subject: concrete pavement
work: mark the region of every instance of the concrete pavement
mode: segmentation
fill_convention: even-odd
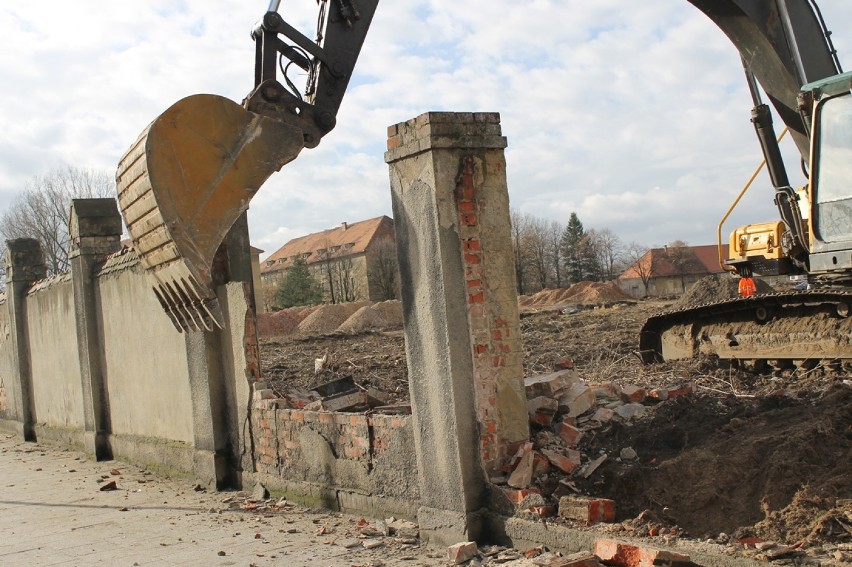
[[[401,541],[393,536],[364,538],[358,531],[366,523],[358,517],[311,510],[287,503],[254,507],[242,493],[196,491],[189,480],[167,478],[118,461],[94,462],[75,452],[49,446],[21,442],[12,436],[0,433],[0,566],[174,565],[235,566],[268,565],[349,567],[353,566],[446,565],[444,549],[430,548],[410,539]],[[101,487],[115,480],[116,490],[102,492]],[[366,550],[364,544],[378,546]]]

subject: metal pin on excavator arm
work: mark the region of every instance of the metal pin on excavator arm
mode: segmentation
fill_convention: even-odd
[[[212,330],[225,324],[216,296],[213,269],[214,256],[233,224],[248,207],[251,198],[272,174],[297,157],[304,147],[313,148],[335,126],[337,113],[379,0],[318,0],[319,14],[316,42],[310,40],[284,21],[277,11],[279,0],[272,0],[269,9],[251,33],[256,45],[255,86],[241,105],[221,96],[204,94],[190,96],[177,102],[152,122],[120,160],[116,176],[119,205],[141,263],[151,278],[159,301],[178,330]],[[305,96],[300,95],[285,73],[291,63],[309,72]],[[277,72],[280,67],[287,88],[278,81]]]

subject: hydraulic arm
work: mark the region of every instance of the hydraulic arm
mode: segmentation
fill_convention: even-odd
[[[231,226],[248,207],[251,198],[270,175],[298,156],[303,147],[313,148],[335,126],[336,116],[379,0],[320,0],[316,40],[310,40],[284,21],[277,11],[279,2],[275,0],[251,33],[256,45],[255,76],[254,87],[241,105],[220,96],[204,94],[184,98],[151,122],[120,161],[116,176],[119,204],[142,265],[154,280],[154,292],[178,330],[209,330],[224,324],[215,290],[214,257]],[[305,92],[300,94],[287,75],[292,64],[309,73]]]

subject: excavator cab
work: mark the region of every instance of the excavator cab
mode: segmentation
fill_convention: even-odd
[[[216,296],[212,264],[215,254],[233,224],[248,207],[252,197],[272,174],[297,157],[303,148],[316,148],[323,136],[334,128],[338,110],[379,0],[318,0],[319,14],[315,40],[311,40],[288,24],[278,12],[279,0],[272,0],[267,11],[250,33],[256,45],[254,87],[240,104],[218,95],[198,94],[179,100],[149,124],[120,161],[116,175],[119,205],[141,263],[148,273],[160,303],[178,330],[212,330],[225,324]],[[292,65],[308,73],[304,92],[299,91],[287,75]]]
[[[800,98],[800,108],[812,124],[811,170],[809,196],[812,207],[810,230],[812,236],[809,272],[813,274],[852,272],[852,72],[804,85]]]

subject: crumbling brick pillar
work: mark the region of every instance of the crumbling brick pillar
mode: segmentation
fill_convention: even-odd
[[[504,153],[506,139],[502,136],[498,113],[441,113],[426,113],[410,121],[390,127],[386,160],[389,165],[399,260],[407,355],[422,502],[420,525],[428,537],[450,543],[479,536],[478,511],[482,508],[488,476],[497,473],[519,442],[528,440],[529,432],[523,381],[519,324]]]
[[[33,282],[43,279],[46,275],[46,265],[39,241],[30,237],[6,241],[6,294],[10,325],[10,337],[18,374],[11,377],[11,396],[13,400],[13,415],[15,434],[27,441],[35,441],[34,420],[34,409],[32,395],[32,380],[30,362],[30,351],[26,325],[26,295]]]
[[[71,244],[69,256],[73,287],[78,348],[83,397],[84,425],[85,429],[83,438],[85,449],[98,460],[112,459],[112,452],[109,442],[110,420],[101,352],[102,339],[99,329],[99,321],[96,302],[97,288],[95,272],[107,255],[119,250],[122,225],[115,199],[109,198],[93,199],[76,199],[72,201],[69,229]]]

